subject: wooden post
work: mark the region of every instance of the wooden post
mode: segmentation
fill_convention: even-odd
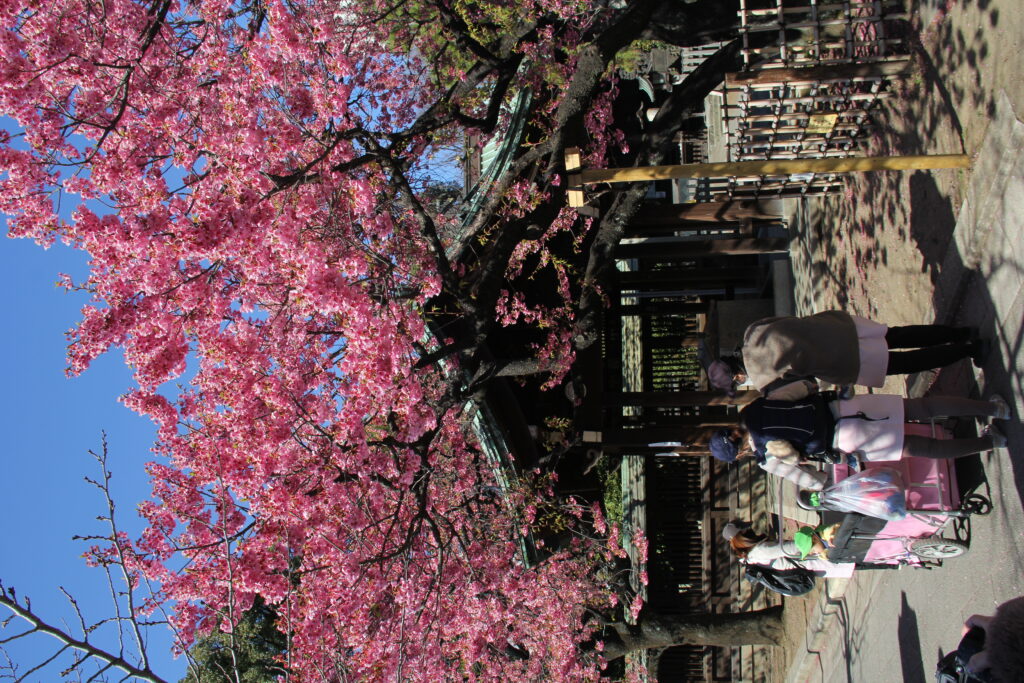
[[[912,69],[911,62],[907,60],[862,64],[843,64],[796,68],[769,68],[726,74],[725,82],[727,88],[761,84],[784,83],[791,85],[801,83],[817,83],[831,81],[844,81],[859,78],[877,78],[908,75]]]
[[[749,219],[776,220],[781,216],[762,211],[757,202],[750,200],[736,201],[708,202],[688,204],[652,205],[643,206],[632,218],[629,227],[647,227],[676,226],[680,223],[687,222],[702,223],[737,222]]]
[[[756,399],[760,394],[756,391],[738,391],[734,397],[730,397],[720,392],[706,391],[675,391],[671,392],[618,392],[605,394],[604,399],[605,405],[610,407],[615,406],[673,407],[715,405],[744,405]]]
[[[757,281],[766,274],[763,266],[755,265],[740,267],[699,268],[680,267],[662,271],[625,271],[619,273],[618,282],[623,289],[646,291],[655,291],[659,289],[681,289],[693,283],[722,282],[729,281],[734,282]]]
[[[672,258],[711,255],[738,255],[788,252],[788,238],[768,238],[764,239],[742,238],[699,241],[683,241],[667,244],[662,242],[619,244],[615,251],[615,258],[621,259],[640,258]]]
[[[731,162],[585,170],[574,176],[578,181],[570,180],[570,185],[623,182],[642,182],[678,178],[725,177],[740,177],[770,175],[788,175],[804,173],[841,173],[865,171],[903,170],[950,168],[966,168],[970,166],[970,156],[963,154],[946,155],[925,155],[886,157],[859,157]]]
[[[580,171],[582,162],[579,149],[575,147],[570,147],[565,150],[564,157],[566,170],[569,175],[568,182],[567,200],[570,207],[577,208],[581,208],[585,206],[586,202],[585,196],[580,183],[578,173]]]

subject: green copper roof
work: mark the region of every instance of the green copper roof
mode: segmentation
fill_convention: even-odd
[[[481,171],[480,178],[476,185],[468,190],[463,206],[462,228],[467,227],[473,220],[485,201],[492,186],[509,168],[521,141],[532,96],[531,90],[526,89],[518,92],[509,105],[510,112],[508,128],[503,134],[495,135],[484,147],[481,154]],[[456,251],[461,249],[461,240],[457,240],[453,246]]]

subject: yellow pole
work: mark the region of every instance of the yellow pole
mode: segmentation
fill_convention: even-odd
[[[803,173],[839,173],[863,171],[901,170],[951,168],[966,168],[970,166],[970,158],[963,154],[883,157],[860,157],[750,161],[623,168],[582,170],[570,177],[570,185],[610,182],[625,182],[648,181],[677,178],[714,177],[735,177],[769,175],[787,175]]]

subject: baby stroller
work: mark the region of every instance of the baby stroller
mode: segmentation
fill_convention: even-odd
[[[989,514],[992,504],[982,494],[974,493],[961,497],[956,474],[955,461],[913,457],[909,456],[893,462],[863,462],[865,470],[882,467],[895,468],[901,475],[905,490],[907,515],[902,519],[890,521],[855,513],[839,513],[818,509],[825,524],[841,522],[827,555],[831,562],[855,563],[858,569],[907,566],[930,567],[941,566],[943,560],[960,556],[968,550],[967,544],[960,539],[947,537],[944,533],[951,522],[977,514]],[[941,439],[944,431],[935,425],[907,423],[907,434],[938,435]],[[854,474],[846,464],[837,464],[833,468],[833,482],[839,482]],[[801,507],[816,509],[806,504],[806,497],[801,497]]]

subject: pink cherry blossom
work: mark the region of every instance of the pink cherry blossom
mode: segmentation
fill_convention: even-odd
[[[89,551],[90,563],[108,563],[116,550],[136,580],[150,579],[160,588],[149,609],[168,606],[183,649],[210,628],[229,629],[257,595],[276,609],[292,638],[288,664],[299,681],[342,669],[354,680],[590,680],[599,677],[599,660],[583,648],[595,630],[587,609],[612,606],[616,599],[592,570],[612,553],[624,557],[618,530],[593,506],[589,516],[607,546],[580,533],[570,546],[529,562],[522,552],[523,537],[545,505],[554,505],[551,488],[505,483],[471,427],[466,403],[452,398],[459,362],[420,364],[431,343],[425,310],[448,284],[470,273],[465,263],[449,265],[414,204],[432,180],[431,151],[463,143],[456,120],[416,127],[452,87],[467,115],[484,116],[477,93],[455,87],[472,69],[444,31],[424,29],[447,20],[432,4],[396,9],[382,0],[355,3],[218,1],[142,3],[126,0],[14,0],[0,6],[0,110],[17,121],[23,136],[0,135],[0,205],[12,236],[67,244],[89,255],[89,275],[61,283],[91,297],[68,337],[68,373],[80,374],[100,355],[116,348],[135,374],[123,404],[156,423],[151,498],[138,506],[150,527],[139,537]],[[504,274],[512,281],[528,267],[553,275],[562,305],[540,305],[509,289],[499,299],[493,315],[499,325],[530,325],[545,332],[534,353],[548,371],[546,387],[559,385],[573,362],[571,301],[580,275],[549,247],[563,237],[581,250],[588,226],[565,209],[538,238],[520,242]],[[544,61],[545,68],[518,71],[514,87],[550,91],[531,125],[549,130],[583,33],[598,19],[592,4],[571,0],[531,0],[516,12],[549,18],[517,45],[518,54]],[[599,164],[620,140],[610,129],[612,88],[587,112],[588,160]],[[502,2],[456,4],[484,43],[510,27]],[[503,196],[502,220],[514,220],[551,199],[532,182],[519,178]],[[574,523],[584,526],[584,504],[563,500]],[[435,226],[453,227],[456,219],[422,209]],[[526,660],[505,655],[510,642],[531,654]],[[634,533],[634,544],[645,555],[646,539]]]

